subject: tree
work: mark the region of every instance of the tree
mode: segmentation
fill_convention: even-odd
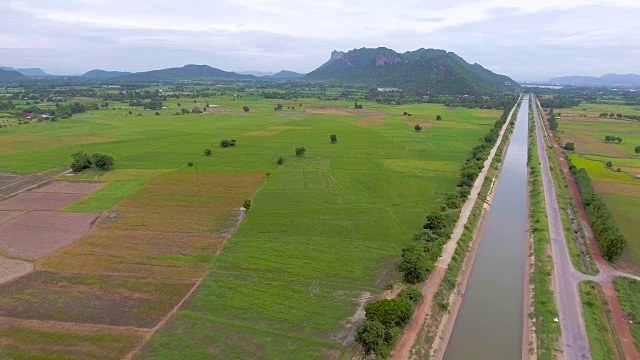
[[[612,118],[616,115],[614,113],[610,113],[609,116],[611,118]]]
[[[606,163],[606,167],[610,169],[612,168],[613,164],[611,161],[609,161]]]
[[[365,308],[366,318],[368,320],[378,321],[386,328],[400,327],[406,324],[411,318],[413,311],[412,305],[409,301],[384,299],[373,303],[368,304]]]
[[[191,167],[195,164],[191,161],[190,161],[187,163],[188,167]]]
[[[243,105],[243,111],[245,112],[249,112],[250,108],[249,110],[249,107],[245,105],[244,107]]]
[[[297,157],[301,157],[304,156],[305,152],[306,152],[306,148],[302,146],[295,149],[295,153]]]
[[[636,154],[640,154],[640,146],[636,146],[635,148],[635,152]]]
[[[77,173],[82,171],[91,167],[91,161],[89,155],[83,152],[84,151],[80,151],[78,152],[71,155],[71,156],[73,160],[71,166],[70,166],[73,171]]]
[[[330,140],[332,144],[333,144],[337,143],[338,139],[337,141],[337,135],[335,134],[331,134],[330,136]]]
[[[249,210],[250,209],[252,205],[252,201],[248,199],[246,199],[243,204],[243,207],[247,210]]]
[[[436,115],[436,120],[439,120],[437,121],[441,120],[442,120],[442,119],[441,115]]]
[[[403,116],[407,116],[408,114],[408,112],[404,111],[403,114]]]
[[[564,149],[568,151],[575,151],[575,143],[571,142],[568,142],[564,145]]]
[[[284,163],[284,159],[283,157],[279,157],[277,160],[277,164],[280,165],[282,165]]]
[[[283,107],[283,105],[281,104],[277,104],[275,108],[276,111],[281,111]]]
[[[131,115],[132,115],[132,111],[128,111],[128,114]]]
[[[420,132],[422,129],[421,125],[419,124],[415,124],[414,129],[416,132]]]
[[[404,248],[402,251],[402,258],[398,269],[403,272],[405,281],[411,284],[414,284],[422,282],[426,279],[428,271],[428,265],[425,256],[424,248],[419,245],[415,244]]]
[[[230,141],[226,139],[222,140],[221,139],[220,146],[220,147],[225,148],[227,148],[231,146],[230,143]]]
[[[609,114],[605,112],[606,113],[603,113],[599,114],[599,117],[608,117]]]
[[[208,148],[204,150],[204,155],[207,156],[211,156],[212,154],[212,149]]]
[[[91,165],[92,165],[99,169],[104,171],[109,170],[114,166],[115,162],[114,158],[112,156],[104,154],[94,153],[91,157]]]
[[[177,106],[180,107],[181,105],[180,101],[179,103],[178,101]]]
[[[383,345],[385,336],[385,328],[380,322],[372,320],[366,320],[358,326],[355,339],[364,349],[365,353],[370,354],[377,353]]]
[[[160,114],[157,110],[155,113],[156,116],[159,116]]]
[[[621,113],[617,113],[616,115],[616,119],[617,118],[621,119],[623,116]]]
[[[191,112],[194,114],[198,114],[203,112],[202,111],[199,107],[195,106],[192,110]]]
[[[605,142],[611,142],[611,137],[610,135],[606,135],[605,138]]]

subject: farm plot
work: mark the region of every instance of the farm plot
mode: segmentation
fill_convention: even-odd
[[[284,131],[267,138],[267,147],[273,162],[284,148],[290,153],[299,143],[309,148],[304,157],[286,159],[285,163],[272,171],[239,229],[217,258],[209,274],[198,291],[185,307],[162,328],[141,351],[139,358],[166,359],[184,357],[196,359],[215,358],[329,358],[350,357],[349,329],[354,328],[350,319],[356,311],[364,293],[378,294],[384,286],[397,280],[395,263],[402,247],[410,243],[414,232],[420,228],[426,213],[441,206],[445,193],[455,186],[459,168],[472,147],[500,115],[496,112],[491,120],[466,113],[464,121],[457,121],[456,111],[448,110],[449,120],[434,121],[433,126],[417,134],[400,115],[387,116],[384,122],[361,126],[352,117],[333,113],[317,114],[295,122],[309,130]],[[328,134],[338,134],[338,144],[330,144]],[[444,114],[443,106],[428,106],[431,110]]]
[[[239,209],[245,199],[250,198],[264,178],[263,174],[247,173],[231,173],[219,174],[193,169],[187,169],[160,175],[140,190],[110,210],[87,239],[43,261],[44,269],[63,271],[71,266],[77,272],[95,274],[106,273],[134,274],[176,279],[195,279],[203,274],[222,247],[226,238],[237,223],[241,214]]]
[[[640,229],[637,224],[638,207],[640,203],[640,181],[637,177],[640,173],[640,160],[633,150],[635,146],[640,145],[640,122],[598,117],[601,112],[631,114],[636,114],[636,109],[630,106],[594,104],[584,104],[577,108],[556,110],[563,114],[559,123],[562,141],[576,141],[576,152],[570,155],[573,164],[579,168],[585,168],[591,177],[594,188],[603,198],[612,214],[615,223],[628,240],[628,248],[616,265],[624,270],[640,274],[640,239],[638,235]],[[622,144],[608,142],[604,139],[606,135],[620,136],[623,140]]]

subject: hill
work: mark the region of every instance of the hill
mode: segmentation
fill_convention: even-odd
[[[20,73],[26,76],[37,77],[39,77],[52,76],[52,75],[45,73],[42,69],[38,68],[20,68],[4,67],[0,66],[0,70],[11,71],[15,71]]]
[[[454,53],[441,50],[423,48],[413,51],[409,51],[402,54],[387,48],[381,47],[376,49],[370,48],[355,49],[348,52],[333,51],[329,60],[317,69],[304,76],[308,80],[326,80],[394,87],[407,91],[436,94],[465,94],[474,95],[518,90],[519,86],[516,82],[507,76],[496,74],[478,64],[470,64]]]
[[[278,79],[282,79],[301,78],[305,76],[306,75],[295,72],[286,70],[282,70],[277,73],[272,75],[271,78]]]
[[[82,78],[97,79],[107,79],[131,74],[130,72],[114,71],[109,71],[97,69],[94,69],[89,71],[81,76]]]
[[[256,79],[256,77],[252,75],[246,75],[225,71],[205,65],[195,65],[191,64],[181,67],[171,68],[144,72],[140,72],[111,78],[112,80],[123,81],[154,81],[177,80],[217,79]]]
[[[553,78],[548,82],[564,85],[602,86],[610,85],[615,86],[640,86],[640,75],[636,74],[607,74],[599,77],[587,76],[569,76]]]
[[[0,69],[0,81],[12,81],[23,80],[27,78],[26,76],[16,71],[10,70],[6,70]]]

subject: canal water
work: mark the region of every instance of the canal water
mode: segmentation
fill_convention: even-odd
[[[527,181],[528,118],[529,96],[524,96],[517,117],[515,128],[496,185],[492,205],[487,215],[484,228],[459,312],[444,356],[445,360],[513,360],[520,359],[522,354],[524,290],[524,280],[526,263],[528,202]]]

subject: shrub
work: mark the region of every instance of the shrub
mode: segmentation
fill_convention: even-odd
[[[575,151],[575,143],[571,142],[568,142],[564,145],[564,149],[568,151]]]
[[[245,112],[249,112],[250,108],[249,110],[249,107],[245,105],[244,107],[243,105],[243,111]]]
[[[70,166],[73,171],[77,173],[82,171],[91,167],[91,161],[89,155],[83,152],[84,151],[80,151],[71,155],[73,160],[71,166]]]
[[[428,272],[428,265],[426,260],[424,248],[419,245],[416,244],[405,247],[402,251],[402,258],[398,269],[403,272],[405,281],[411,284],[419,283],[426,280]]]
[[[295,149],[295,153],[297,157],[301,157],[304,156],[305,152],[306,152],[306,148],[304,147],[299,147]]]
[[[278,157],[277,162],[278,165],[282,165],[284,162],[284,158],[282,157]]]
[[[414,129],[416,132],[420,132],[422,129],[421,125],[419,124],[415,124]]]
[[[405,300],[391,299],[393,300],[386,299],[368,304],[365,308],[366,318],[368,320],[378,321],[380,323],[386,328],[400,327],[405,325],[411,319],[413,308],[411,302]]]
[[[104,154],[94,153],[91,157],[91,164],[97,168],[104,171],[109,170],[114,166],[115,162],[114,158],[112,156]]]
[[[222,140],[221,139],[220,146],[220,147],[225,148],[227,148],[231,146],[230,143],[230,141],[226,139]]]
[[[366,320],[358,326],[355,339],[363,348],[366,354],[377,353],[383,345],[385,338],[385,327],[380,322],[372,320]]]
[[[191,167],[195,164],[191,161],[190,161],[186,164],[190,167]]]
[[[434,118],[438,121],[442,120],[442,119],[441,115],[436,115],[436,118]]]
[[[244,201],[243,206],[246,210],[249,210],[250,209],[252,205],[252,201],[248,199]]]
[[[330,140],[332,144],[333,144],[337,143],[338,139],[337,141],[337,135],[335,134],[331,134],[330,136]]]
[[[207,149],[204,150],[204,155],[207,156],[211,156],[212,154],[212,149],[207,148]]]

